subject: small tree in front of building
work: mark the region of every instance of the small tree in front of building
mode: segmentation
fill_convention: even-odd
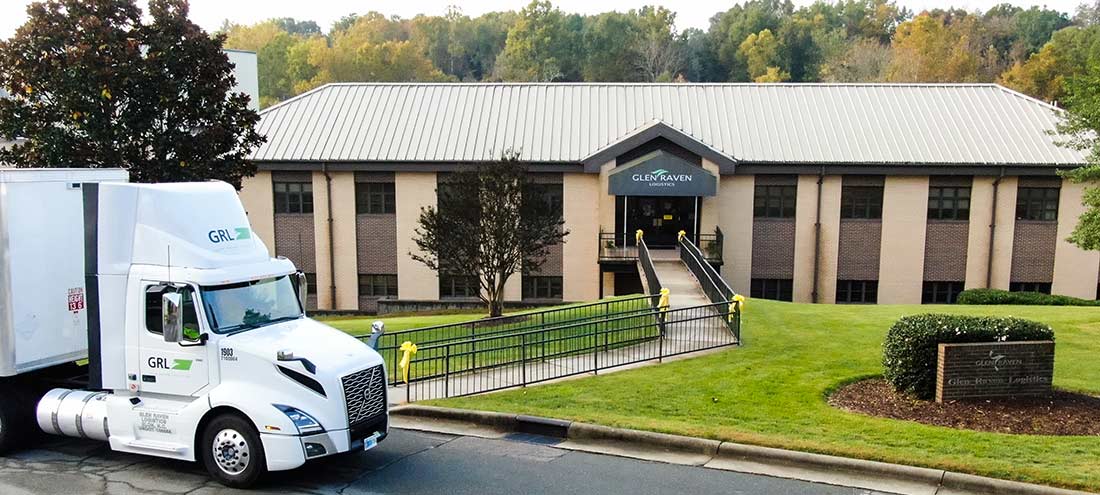
[[[255,166],[246,159],[265,138],[254,129],[260,117],[248,107],[248,95],[231,92],[234,84],[233,67],[222,50],[223,35],[211,36],[189,20],[187,0],[149,0],[147,22],[134,0],[49,0],[30,4],[26,23],[9,40],[0,40],[0,84],[11,96],[0,100],[0,138],[26,138],[7,150],[0,149],[0,161],[23,167],[119,167],[127,169],[135,182],[163,182],[220,179],[239,187],[242,177],[254,174]]]
[[[441,276],[477,277],[479,287],[478,298],[485,303],[491,316],[502,315],[506,283],[515,274],[535,270],[544,263],[551,247],[561,242],[567,234],[560,209],[552,205],[545,188],[533,182],[517,152],[506,151],[500,160],[484,163],[443,176],[437,189],[437,207],[422,207],[414,240],[420,252],[411,254],[412,258],[434,270]]]
[[[1058,127],[1059,133],[1067,139],[1061,145],[1086,152],[1088,161],[1086,166],[1067,172],[1063,175],[1073,182],[1093,184],[1085,189],[1082,201],[1087,210],[1079,217],[1076,227],[1068,240],[1082,249],[1091,250],[1100,250],[1100,188],[1094,184],[1100,183],[1100,61],[1093,60],[1083,74],[1071,78],[1066,84],[1067,95],[1064,101],[1067,109],[1064,120]]]

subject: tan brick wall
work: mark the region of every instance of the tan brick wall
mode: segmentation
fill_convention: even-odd
[[[882,222],[878,220],[844,219],[839,221],[838,252],[836,271],[836,280],[879,280],[880,250],[882,234]]]
[[[268,248],[272,254],[275,250],[275,236],[273,187],[271,173],[267,171],[260,171],[254,176],[242,179],[242,188],[238,195],[245,209],[253,232]]]
[[[1081,202],[1084,189],[1088,187],[1096,187],[1096,184],[1076,184],[1064,180],[1061,190],[1058,219],[1057,240],[1054,260],[1053,293],[1088,299],[1097,299],[1097,270],[1091,268],[1100,266],[1100,252],[1082,250],[1066,240],[1075,227],[1079,217],[1085,209]]]
[[[398,199],[396,206],[398,292],[401,298],[407,300],[439,300],[439,282],[437,273],[414,259],[408,254],[418,250],[413,240],[418,223],[421,206],[436,206],[437,200],[436,192],[437,182],[436,173],[408,172],[399,172],[394,175],[395,195]]]
[[[881,224],[880,264],[878,272],[878,302],[886,304],[920,304],[922,296],[922,278],[925,262],[924,258],[926,241],[927,209],[929,192],[929,178],[925,176],[890,176],[885,179],[883,199],[883,216]]]
[[[971,227],[968,221],[929,220],[927,227],[923,276],[923,280],[932,281],[963,281],[967,280],[968,252],[968,239]]]
[[[1053,281],[1054,263],[1054,257],[1057,240],[1058,222],[1045,222],[1017,220],[1015,226],[1014,241],[1012,255],[1011,282],[1039,282],[1048,283]]]
[[[763,218],[754,220],[752,238],[752,257],[751,266],[752,278],[792,279],[794,272],[796,226],[795,219],[772,219]]]
[[[719,207],[720,215],[717,220],[723,232],[724,237],[723,250],[723,264],[721,273],[734,291],[749,295],[752,275],[753,247],[753,225],[754,175],[728,175],[720,178],[719,192]]]
[[[611,208],[611,232],[614,228],[614,201],[599,201],[599,215],[593,212],[593,198],[603,198],[607,197],[606,178],[604,172],[599,175],[579,173],[570,173],[563,176],[563,212],[566,225],[570,232],[563,247],[562,262],[563,284],[563,298],[568,301],[587,301],[597,299],[599,294],[598,238],[605,207]]]

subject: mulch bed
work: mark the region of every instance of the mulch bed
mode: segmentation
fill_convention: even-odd
[[[989,432],[1016,434],[1093,436],[1100,435],[1100,397],[1055,390],[1051,396],[995,400],[954,401],[941,404],[933,401],[924,401],[896,392],[883,378],[858,381],[839,389],[829,397],[828,401],[832,406],[853,412],[874,416],[913,421],[931,425]]]

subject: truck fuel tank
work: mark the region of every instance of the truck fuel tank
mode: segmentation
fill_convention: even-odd
[[[44,432],[56,435],[107,441],[110,435],[107,420],[107,403],[108,393],[56,388],[50,391],[39,401],[37,408],[37,423]]]

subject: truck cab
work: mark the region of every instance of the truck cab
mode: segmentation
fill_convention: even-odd
[[[295,469],[311,459],[373,447],[389,433],[384,362],[376,351],[357,339],[309,318],[305,313],[306,279],[288,259],[271,257],[266,246],[252,232],[234,188],[221,182],[142,185],[103,180],[42,189],[70,200],[78,193],[82,235],[80,263],[81,287],[36,281],[40,298],[77,293],[82,300],[59,309],[40,304],[14,308],[19,321],[56,321],[66,328],[84,325],[80,347],[88,359],[86,386],[53,388],[34,401],[37,424],[46,432],[108,441],[113,450],[203,463],[212,476],[228,486],[249,487],[266,471]],[[19,339],[20,328],[11,323],[16,346],[64,338],[64,328],[36,325],[32,339]],[[57,253],[7,249],[39,264],[59,263],[72,246],[60,245]],[[71,365],[72,353],[16,374],[24,385],[50,364]],[[0,235],[10,245],[19,244],[19,237]],[[22,394],[38,397],[23,386]]]

